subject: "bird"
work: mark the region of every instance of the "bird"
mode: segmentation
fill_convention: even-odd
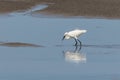
[[[87,30],[75,29],[68,32],[65,32],[63,37],[62,40],[67,39],[74,39],[75,41],[75,46],[79,45],[78,44],[79,41],[81,47],[82,45],[82,44],[80,40],[77,38],[88,31]]]

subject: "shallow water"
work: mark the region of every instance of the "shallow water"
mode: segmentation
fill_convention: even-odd
[[[79,79],[86,80],[119,80],[120,78],[120,45],[120,37],[118,36],[120,33],[120,20],[97,19],[75,18],[61,18],[57,17],[51,18],[47,17],[43,18],[43,16],[35,17],[28,15],[26,15],[13,13],[6,17],[0,17],[0,25],[1,23],[0,30],[0,44],[7,43],[11,43],[13,44],[2,45],[0,45],[0,52],[1,50],[0,57],[0,79],[3,80],[42,80],[40,79],[47,80],[81,80]],[[88,32],[80,37],[80,39],[83,45],[81,50],[79,50],[79,46],[77,49],[74,45],[73,47],[74,42],[72,39],[70,40],[61,41],[62,38],[64,33],[65,32],[76,28],[89,30],[88,31]],[[30,47],[28,44],[39,45],[43,47],[33,47],[35,46]],[[18,43],[23,43],[21,44],[17,44],[17,47],[13,45],[17,42]],[[25,45],[23,44],[27,44],[27,46],[22,46],[20,45]]]

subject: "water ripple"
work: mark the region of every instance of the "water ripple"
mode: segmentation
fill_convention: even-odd
[[[120,49],[120,44],[112,44],[110,45],[82,45],[85,47],[98,48],[111,48]]]
[[[110,44],[106,45],[101,45],[97,44],[99,45],[95,45],[89,44],[91,45],[87,44],[85,44],[81,46],[83,47],[96,48],[109,48],[120,49],[120,44],[114,44],[108,45]],[[71,45],[56,45],[56,47],[64,47],[67,46],[65,47],[71,46]],[[72,46],[73,46],[74,45],[72,45]]]

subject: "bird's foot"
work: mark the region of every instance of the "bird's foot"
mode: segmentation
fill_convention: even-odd
[[[76,43],[74,46],[78,46]]]
[[[81,46],[83,45],[76,44],[73,46]]]

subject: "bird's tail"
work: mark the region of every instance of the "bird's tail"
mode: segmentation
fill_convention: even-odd
[[[83,33],[86,33],[88,31],[86,30],[82,30]]]

